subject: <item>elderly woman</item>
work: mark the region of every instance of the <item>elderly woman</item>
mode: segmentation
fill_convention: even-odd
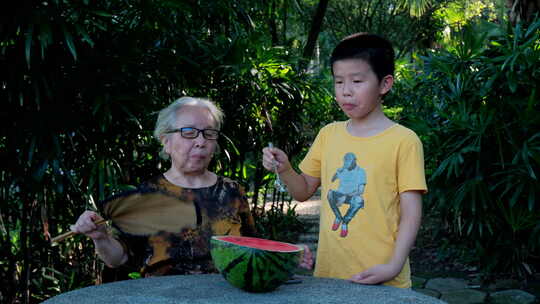
[[[230,179],[219,176],[208,170],[208,166],[216,150],[223,114],[211,101],[199,98],[182,97],[160,111],[153,136],[162,143],[163,147],[160,156],[170,159],[171,167],[164,173],[139,186],[146,189],[156,189],[175,194],[182,203],[195,205],[194,214],[164,214],[163,216],[193,217],[192,222],[196,224],[177,233],[160,231],[152,235],[142,236],[135,236],[116,229],[111,232],[103,225],[96,225],[95,222],[101,219],[100,215],[91,211],[85,211],[70,229],[75,232],[85,234],[93,240],[98,255],[108,267],[124,269],[127,273],[135,271],[140,272],[145,276],[176,274],[209,273],[216,272],[209,253],[209,240],[212,235],[230,234],[237,235],[254,235],[254,224],[244,192],[238,183]]]

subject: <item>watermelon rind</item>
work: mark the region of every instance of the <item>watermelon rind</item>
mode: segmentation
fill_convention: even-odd
[[[249,247],[225,241],[219,238],[223,236],[213,236],[211,239],[211,253],[214,264],[225,279],[232,285],[243,290],[250,292],[267,292],[272,291],[291,278],[295,270],[298,266],[302,258],[304,250],[302,246],[287,244],[294,246],[297,250],[283,252],[270,250],[266,250]]]

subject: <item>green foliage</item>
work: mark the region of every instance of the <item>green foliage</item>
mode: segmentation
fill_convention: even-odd
[[[393,42],[398,59],[406,56],[415,50],[421,50],[436,43],[437,33],[444,30],[444,23],[440,15],[434,13],[450,0],[397,0],[350,1],[342,0],[339,1],[330,1],[325,19],[325,28],[322,33],[321,42],[323,46],[321,52],[324,65],[327,66],[330,52],[340,39],[356,32],[370,32],[384,36]]]
[[[295,155],[302,154],[313,134],[301,130],[315,130],[331,117],[324,107],[333,100],[312,76],[295,71],[295,53],[276,45],[280,40],[268,39],[273,21],[283,26],[286,21],[277,19],[271,3],[259,1],[130,1],[116,0],[96,2],[48,1],[26,1],[15,11],[3,10],[0,31],[0,97],[5,103],[1,113],[0,156],[8,160],[0,174],[1,221],[0,250],[2,254],[0,265],[0,302],[34,303],[59,293],[100,281],[101,263],[97,261],[92,244],[86,238],[76,237],[52,248],[48,237],[63,233],[85,209],[94,209],[94,202],[123,189],[129,188],[161,172],[168,164],[158,159],[159,143],[151,137],[157,111],[181,95],[208,97],[216,101],[226,114],[221,154],[217,155],[211,169],[244,182],[252,198],[254,211],[258,207],[260,192],[272,183],[273,175],[265,172],[260,165],[261,150],[269,141]],[[320,115],[311,123],[310,115]],[[285,9],[284,2],[274,1]],[[268,116],[273,128],[269,128]]]
[[[470,23],[474,23],[474,20],[478,20],[483,19],[491,21],[495,20],[498,16],[496,15],[495,4],[494,2],[478,0],[473,1],[467,0],[462,0],[460,1],[455,1],[449,2],[435,12],[438,17],[444,19],[446,24],[453,28],[456,28]]]
[[[140,272],[132,272],[128,274],[129,278],[133,279],[137,279],[142,278],[142,276]]]
[[[424,142],[430,191],[427,204],[443,216],[455,241],[466,245],[483,269],[488,273],[509,272],[523,278],[538,270],[540,263],[538,256],[540,248],[540,204],[536,201],[540,194],[538,175],[540,168],[540,114],[538,84],[540,80],[540,19],[525,28],[520,26],[482,31],[472,26],[465,27],[450,40],[455,43],[444,49],[437,50],[417,59],[414,71],[402,74],[396,90],[400,98],[409,101],[404,108],[404,117],[411,117],[409,122],[421,136]]]
[[[307,228],[302,221],[300,221],[297,213],[296,212],[296,206],[290,201],[280,200],[282,201],[273,201],[270,206],[266,205],[258,210],[256,217],[257,230],[260,237],[268,239],[292,243],[297,243],[301,234],[306,232]]]
[[[51,296],[100,281],[101,263],[96,259],[92,243],[83,237],[75,237],[53,248],[48,237],[65,232],[83,210],[96,208],[94,202],[162,172],[169,165],[157,157],[160,146],[151,135],[157,111],[181,95],[208,97],[218,102],[226,115],[220,154],[216,155],[210,169],[243,182],[248,191],[259,230],[264,237],[293,242],[304,229],[288,199],[273,194],[269,207],[264,205],[275,175],[262,169],[260,155],[269,142],[287,151],[296,165],[322,125],[344,117],[334,103],[328,73],[318,77],[296,68],[316,1],[181,1],[49,1],[23,1],[17,10],[2,10],[0,33],[0,98],[5,105],[1,113],[0,156],[8,160],[0,173],[0,274],[0,302],[36,303]],[[441,210],[456,235],[476,237],[476,252],[519,243],[511,257],[528,265],[530,256],[538,250],[539,229],[536,198],[539,138],[537,125],[538,95],[534,85],[538,79],[538,25],[501,34],[501,29],[489,31],[485,38],[470,34],[453,40],[447,51],[437,51],[416,62],[416,68],[401,69],[396,92],[390,94],[385,112],[398,121],[414,117],[422,118],[415,128],[425,142],[432,204]],[[353,31],[366,30],[385,33],[389,27],[400,54],[432,44],[443,24],[434,11],[447,1],[400,1],[410,6],[396,6],[390,0],[368,2],[332,1],[319,44],[323,59],[338,39]],[[488,239],[493,235],[505,235],[504,241]],[[411,9],[425,14],[411,17]]]

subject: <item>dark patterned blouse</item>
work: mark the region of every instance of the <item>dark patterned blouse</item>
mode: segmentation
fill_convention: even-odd
[[[255,226],[244,191],[238,183],[230,179],[218,176],[216,184],[205,188],[191,189],[179,187],[167,181],[165,177],[161,175],[141,185],[142,190],[154,190],[164,191],[178,197],[180,203],[195,207],[193,213],[183,214],[164,214],[165,218],[169,216],[178,217],[179,221],[193,222],[191,226],[183,228],[179,233],[160,231],[151,235],[143,236],[135,236],[122,231],[113,225],[113,232],[115,236],[122,244],[128,253],[128,262],[121,267],[126,272],[139,272],[145,277],[149,276],[209,273],[216,273],[210,254],[210,239],[212,235],[234,235],[255,236]]]

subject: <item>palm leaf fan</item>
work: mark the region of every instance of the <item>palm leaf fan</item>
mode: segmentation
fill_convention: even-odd
[[[102,211],[101,215],[105,220],[95,222],[98,224],[102,224],[109,220],[111,221],[113,226],[125,233],[140,236],[151,235],[161,231],[176,233],[180,232],[185,228],[195,228],[201,220],[198,210],[192,199],[182,199],[182,195],[152,188],[148,189],[140,189],[120,193],[109,198],[100,203]],[[52,243],[58,242],[75,234],[73,230],[51,239]]]

